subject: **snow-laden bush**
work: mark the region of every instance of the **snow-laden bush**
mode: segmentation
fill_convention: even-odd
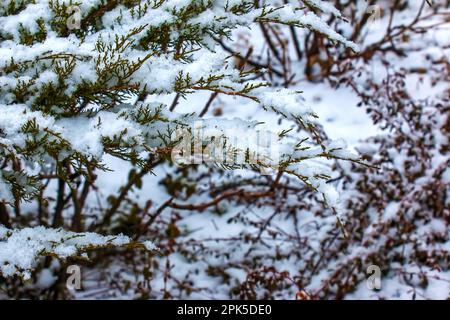
[[[148,250],[155,250],[156,248],[151,242],[135,243],[128,237],[123,235],[115,236],[103,236],[93,233],[77,233],[60,230],[50,229],[44,227],[28,228],[17,230],[10,230],[0,225],[0,273],[5,277],[16,275],[22,276],[25,281],[31,278],[30,272],[36,267],[39,257],[48,256],[54,256],[60,259],[65,259],[75,256],[81,256],[88,259],[86,252],[91,250],[112,247],[123,247],[128,246],[132,248],[141,247]]]
[[[168,160],[178,142],[176,133],[186,127],[189,131],[200,117],[194,114],[178,114],[158,100],[158,96],[171,94],[187,99],[192,92],[204,91],[248,99],[264,109],[287,119],[316,136],[313,110],[304,104],[296,91],[271,89],[269,83],[253,79],[256,70],[246,70],[235,65],[235,61],[216,44],[218,38],[229,37],[233,29],[258,23],[273,23],[306,28],[321,33],[332,41],[357,51],[356,45],[334,31],[312,11],[304,12],[291,5],[283,5],[276,1],[266,1],[260,7],[256,1],[231,0],[223,1],[202,0],[186,1],[171,0],[93,1],[46,0],[30,1],[10,0],[0,4],[0,154],[2,161],[0,173],[0,222],[6,225],[21,225],[21,202],[38,200],[39,210],[38,222],[55,227],[68,227],[74,231],[96,230],[110,230],[108,224],[124,198],[123,193],[109,199],[111,207],[104,215],[90,220],[83,213],[90,190],[95,189],[96,170],[108,170],[103,161],[105,155],[120,158],[141,169],[139,177],[131,177],[131,186],[164,160]],[[317,158],[358,160],[343,150],[343,144],[286,138],[286,132],[276,133],[281,147],[277,164],[269,157],[259,157],[249,164],[248,160],[259,153],[254,145],[242,147],[236,142],[227,138],[227,129],[233,126],[237,130],[257,130],[258,122],[237,120],[206,120],[203,125],[214,130],[200,138],[202,144],[206,144],[220,134],[233,152],[241,151],[241,155],[233,158],[232,166],[286,172],[320,193],[331,206],[336,206],[336,192],[324,182],[331,176],[329,171],[310,160]],[[58,236],[57,243],[62,242],[67,235],[38,227],[32,231],[14,231],[1,246],[11,250],[13,238],[26,233],[30,237],[32,252],[47,255],[60,250],[59,244],[50,251],[45,234]],[[42,194],[51,179],[58,182],[54,216],[42,213],[48,202]],[[308,1],[316,8],[339,14],[335,9],[318,1]],[[11,276],[15,271],[4,267],[2,274]],[[67,214],[67,202],[72,200],[73,212]],[[27,270],[31,264],[24,266],[18,264],[16,270]],[[9,213],[12,206],[15,218]]]
[[[337,163],[340,173],[335,181],[341,183],[342,200],[346,209],[348,235],[345,239],[328,226],[329,211],[318,205],[314,195],[303,194],[303,204],[290,201],[277,207],[283,212],[289,211],[292,215],[285,218],[299,225],[295,235],[289,234],[290,228],[281,226],[282,220],[271,216],[264,228],[275,238],[286,236],[280,249],[271,240],[273,255],[264,251],[259,261],[250,256],[239,270],[251,265],[245,279],[241,279],[233,292],[236,296],[248,298],[282,296],[293,286],[301,290],[301,298],[352,299],[368,298],[383,299],[448,299],[450,276],[449,238],[450,230],[450,159],[449,78],[448,21],[449,1],[378,1],[384,11],[384,17],[377,27],[368,21],[369,15],[357,7],[364,1],[336,1],[350,15],[354,28],[346,28],[342,22],[337,23],[351,39],[362,39],[360,55],[349,57],[345,54],[339,56],[324,43],[319,35],[310,35],[302,46],[305,63],[294,64],[290,69],[306,66],[305,71],[314,73],[314,79],[325,78],[338,88],[347,85],[361,98],[359,106],[365,109],[373,122],[379,129],[377,134],[358,143],[356,148],[374,168]],[[371,265],[381,269],[381,290],[367,289],[367,270]],[[215,275],[226,273],[235,261],[230,260],[230,265],[214,269]],[[284,39],[292,35],[288,28],[275,31]],[[283,48],[294,53],[290,60],[295,60],[294,40]],[[273,59],[271,68],[282,70],[282,64]],[[273,261],[270,268],[266,267],[269,256]],[[255,250],[264,250],[262,245]],[[235,270],[231,278],[237,277]]]
[[[229,172],[200,170],[196,167],[172,171],[161,182],[171,196],[193,204],[180,206],[157,219],[150,229],[165,251],[165,259],[146,260],[138,257],[136,264],[154,263],[153,273],[165,277],[164,283],[152,281],[151,297],[271,298],[330,299],[446,299],[449,295],[449,178],[448,70],[447,1],[435,1],[431,9],[425,1],[383,1],[384,17],[379,30],[369,23],[345,31],[349,33],[355,32],[365,40],[360,55],[337,57],[323,38],[312,33],[307,35],[305,58],[314,60],[315,42],[337,60],[325,68],[336,72],[322,74],[341,90],[345,83],[355,90],[368,114],[378,129],[373,136],[358,143],[357,147],[375,167],[352,166],[341,162],[337,164],[336,177],[329,183],[342,184],[340,191],[344,196],[347,237],[336,227],[333,213],[324,206],[317,194],[297,184],[285,174],[281,178],[246,176],[238,178]],[[266,65],[269,70],[264,77],[284,80],[283,67],[268,43],[261,51],[254,40],[239,49],[243,60],[247,51],[255,53],[247,61],[247,65]],[[293,48],[282,43],[291,32],[290,28],[269,25],[272,44],[279,44],[281,62],[285,52],[295,55]],[[366,286],[369,266],[378,266],[381,270],[381,290],[371,290]],[[136,213],[146,208],[131,198],[123,222],[132,222]],[[335,1],[346,12],[356,11],[354,5],[363,1]],[[292,72],[301,72],[306,62],[293,63],[295,56],[290,59]],[[352,26],[368,16],[359,10],[352,18]],[[235,43],[223,42],[223,46],[231,50]],[[351,131],[356,141],[361,137],[360,132]],[[363,120],[350,113],[346,117],[352,120]],[[264,193],[269,185],[273,191],[271,195]],[[187,210],[201,211],[200,217]],[[268,52],[267,56],[258,56],[258,52]],[[330,98],[325,91],[320,97]],[[305,38],[298,32],[299,39]]]
[[[261,104],[263,108],[276,112],[305,126],[309,126],[314,113],[294,96],[295,92],[266,89],[267,83],[249,80],[249,73],[236,69],[227,55],[220,51],[215,51],[214,36],[227,36],[234,27],[251,25],[255,21],[274,22],[307,27],[323,33],[334,40],[355,49],[357,47],[329,28],[314,13],[302,14],[290,6],[276,6],[269,2],[259,9],[250,1],[133,1],[117,2],[89,1],[80,3],[81,21],[80,29],[69,29],[70,1],[39,1],[32,3],[12,1],[3,5],[1,19],[1,112],[2,155],[5,159],[1,176],[2,199],[8,202],[31,199],[39,190],[39,173],[54,171],[62,178],[70,174],[79,174],[88,178],[93,170],[102,168],[102,155],[108,154],[128,160],[137,165],[148,166],[148,158],[166,152],[171,143],[165,137],[170,137],[177,126],[190,124],[193,120],[188,117],[168,114],[159,102],[143,102],[147,95],[178,93],[184,96],[196,90],[205,90],[249,98]],[[289,164],[307,158],[334,155],[326,149],[310,153],[302,153],[298,145],[286,149],[284,163]],[[320,174],[297,173],[313,186],[318,185],[314,181]],[[25,164],[34,164],[34,172]]]
[[[347,250],[354,253],[344,258],[337,255],[331,259],[335,264],[334,281],[340,285],[339,295],[344,295],[362,280],[357,270],[371,263],[380,266],[384,275],[384,286],[389,289],[373,294],[382,298],[431,298],[446,299],[450,293],[448,285],[450,262],[449,248],[450,188],[450,103],[448,90],[440,91],[437,86],[437,93],[425,99],[414,99],[406,86],[407,72],[403,70],[395,72],[390,71],[386,79],[382,81],[369,81],[365,84],[371,88],[369,92],[362,93],[362,104],[366,105],[373,120],[384,129],[385,133],[367,139],[358,149],[369,161],[377,166],[379,170],[365,169],[343,165],[344,188],[350,191],[344,201],[348,207],[349,228],[353,230]],[[449,76],[444,64],[429,73],[444,82]],[[352,279],[345,284],[342,279],[353,274]]]

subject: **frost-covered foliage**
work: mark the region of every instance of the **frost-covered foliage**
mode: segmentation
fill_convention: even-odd
[[[366,10],[374,1],[326,0],[237,0],[13,1],[0,3],[0,223],[8,228],[0,227],[0,269],[0,297],[29,298],[95,297],[100,298],[285,298],[289,299],[372,298],[449,298],[449,207],[448,40],[448,1],[433,1],[433,9],[424,1],[376,1],[383,7],[381,21],[377,26]],[[64,287],[68,262],[83,266],[83,290],[71,293]],[[366,288],[367,266],[376,265],[382,269],[382,290],[372,291]],[[363,165],[342,140],[332,141],[333,136],[350,136],[350,147],[366,157]],[[369,117],[355,107],[358,96]],[[317,89],[318,98],[308,99],[308,91]],[[92,251],[87,262],[85,252],[96,248],[105,250]],[[260,132],[270,139],[261,144]],[[124,234],[117,237],[97,234]]]
[[[268,66],[269,72],[265,76],[292,85],[296,84],[285,80],[295,72],[310,73],[316,79],[327,79],[341,92],[346,84],[355,92],[362,108],[368,112],[371,121],[361,129],[369,131],[371,122],[379,129],[374,136],[354,144],[374,167],[370,168],[339,162],[335,164],[339,174],[329,183],[338,184],[346,214],[345,235],[336,227],[332,212],[326,208],[316,194],[283,176],[279,179],[190,169],[173,172],[162,182],[170,195],[198,205],[177,206],[165,219],[160,219],[153,228],[168,257],[154,272],[170,276],[163,282],[153,281],[167,298],[196,297],[253,299],[258,298],[341,299],[445,299],[450,296],[449,225],[449,160],[448,21],[448,2],[442,1],[430,10],[425,3],[413,1],[383,2],[386,14],[379,29],[367,22],[364,10],[357,6],[362,1],[334,1],[341,4],[361,29],[351,28],[339,21],[346,34],[364,40],[360,56],[349,56],[343,51],[332,51],[322,37],[310,34],[301,49],[305,56],[295,64],[296,56],[284,60],[283,55],[294,52],[295,42],[282,43],[292,36],[291,30],[272,26],[261,50],[249,39],[244,49],[224,41],[223,47],[245,57],[247,47],[255,46],[246,64]],[[367,289],[367,268],[373,265],[379,266],[382,272],[380,290]],[[350,94],[338,105],[343,108],[354,100]],[[202,211],[201,218],[188,213],[187,209]],[[265,186],[270,186],[274,193],[264,196]],[[358,131],[351,131],[357,142],[362,134]],[[345,116],[356,122],[355,115],[349,113]],[[159,297],[155,290],[149,296]],[[200,202],[208,196],[213,200]],[[330,60],[335,52],[336,61]],[[311,63],[311,68],[301,69]],[[220,175],[212,181],[210,177]]]
[[[41,227],[29,228],[18,230],[10,230],[0,225],[0,274],[6,277],[16,275],[20,275],[25,280],[31,279],[31,273],[38,263],[39,258],[45,256],[54,256],[60,259],[66,259],[70,257],[79,256],[87,258],[86,252],[91,250],[110,247],[120,247],[125,246],[136,247],[141,246],[145,249],[150,250],[154,250],[157,248],[150,242],[145,242],[141,244],[133,243],[129,237],[123,235],[115,236],[101,236],[95,233],[77,233]]]
[[[297,91],[272,89],[269,82],[257,80],[257,71],[237,67],[234,58],[220,48],[217,39],[230,37],[234,28],[271,23],[305,28],[322,34],[336,44],[341,44],[353,51],[358,51],[357,46],[335,31],[313,12],[275,1],[266,1],[261,5],[254,1],[232,0],[222,1],[200,0],[189,1],[167,0],[106,1],[100,0],[75,2],[63,0],[15,1],[3,1],[0,7],[0,155],[2,159],[0,176],[0,222],[6,225],[29,225],[26,219],[38,219],[39,224],[56,227],[68,227],[75,231],[111,231],[111,223],[127,194],[142,178],[176,151],[180,130],[191,131],[201,116],[172,112],[179,98],[189,99],[191,93],[204,91],[246,99],[265,110],[288,120],[309,133],[314,139],[302,139],[287,135],[288,131],[273,132],[280,147],[277,162],[266,155],[260,157],[254,144],[242,147],[237,140],[227,139],[230,128],[240,132],[257,129],[258,121],[206,119],[202,123],[206,133],[199,138],[201,147],[220,135],[234,158],[222,166],[253,169],[258,168],[271,172],[284,171],[314,190],[319,191],[327,203],[337,210],[337,194],[326,182],[331,174],[326,167],[313,164],[315,158],[359,160],[345,150],[345,145],[338,142],[321,142],[317,137],[314,111],[303,103]],[[53,254],[65,258],[84,248],[82,239],[87,239],[87,235],[68,241],[72,234],[41,228],[13,231],[1,248],[13,252],[16,241],[28,242],[24,249],[29,255],[19,252],[17,261],[2,256],[2,274],[8,276],[29,271],[34,265],[36,256]],[[87,216],[85,211],[90,193],[96,189],[97,172],[108,168],[104,161],[106,155],[125,160],[141,171],[131,171],[129,183],[121,188],[119,195],[108,197],[110,207],[96,216]],[[23,200],[38,204],[38,214],[27,218],[21,216]],[[337,10],[312,0],[313,7],[338,15]],[[177,95],[172,107],[160,101],[160,96]],[[46,194],[49,183],[57,183],[55,196]],[[53,217],[49,213],[49,202],[55,201]],[[107,242],[113,238],[93,238],[94,242]],[[29,232],[32,236],[29,241],[23,240]],[[73,214],[65,210],[73,205]],[[8,213],[12,207],[15,218]],[[147,230],[140,230],[136,237]]]
[[[380,130],[376,135],[358,143],[355,147],[376,168],[370,168],[341,163],[335,164],[341,174],[334,179],[341,184],[340,190],[347,213],[345,227],[348,232],[344,239],[330,224],[331,212],[318,205],[314,195],[305,190],[297,203],[289,192],[292,187],[284,182],[279,185],[287,196],[283,204],[274,205],[280,212],[276,213],[259,210],[246,219],[239,213],[231,223],[239,223],[256,228],[242,235],[249,241],[223,266],[208,254],[208,247],[202,252],[211,259],[211,274],[222,277],[232,287],[231,296],[243,298],[293,297],[295,289],[300,291],[299,298],[319,299],[323,298],[344,299],[447,299],[450,295],[450,238],[450,189],[449,172],[450,168],[449,99],[448,1],[434,2],[434,8],[429,8],[426,2],[406,1],[382,2],[386,15],[377,27],[368,23],[364,10],[357,6],[363,1],[334,1],[341,5],[349,4],[344,11],[357,22],[354,29],[340,22],[336,23],[351,39],[362,38],[361,55],[349,58],[344,52],[330,50],[319,36],[312,36],[300,46],[304,56],[292,57],[292,61],[274,59],[266,63],[282,77],[299,66],[291,62],[299,58],[308,78],[326,79],[339,89],[347,84],[359,96],[360,103]],[[381,290],[368,290],[367,285],[367,268],[372,265],[379,266],[382,272]],[[289,51],[287,46],[268,36],[268,56]],[[273,29],[276,38],[289,39],[292,35],[291,30]],[[235,249],[238,239],[229,239]],[[238,256],[243,252],[251,255]],[[290,221],[294,228],[284,221]],[[235,279],[238,285],[231,285]]]
[[[305,126],[310,126],[313,113],[310,108],[302,106],[296,98],[290,97],[294,92],[267,92],[267,83],[249,80],[249,73],[235,68],[229,58],[214,45],[214,37],[229,35],[233,28],[250,25],[255,22],[274,22],[306,27],[321,33],[356,50],[356,46],[331,29],[313,13],[302,14],[291,6],[278,6],[269,0],[261,8],[249,1],[168,1],[82,1],[80,7],[81,21],[79,30],[68,28],[70,1],[7,2],[2,5],[0,62],[1,150],[5,163],[1,176],[1,198],[11,204],[15,200],[30,199],[40,191],[37,177],[23,165],[24,161],[40,167],[39,172],[55,170],[61,177],[67,174],[68,166],[77,174],[88,176],[90,171],[101,167],[102,155],[109,154],[145,166],[149,154],[158,154],[170,146],[165,138],[178,126],[191,124],[187,118],[166,115],[160,110],[167,108],[151,98],[144,102],[146,95],[176,93],[184,96],[195,90],[205,90],[246,97],[259,103],[266,109],[276,112]],[[312,185],[319,186],[315,179],[319,175],[301,176]],[[296,158],[294,145],[284,160]],[[134,96],[138,101],[130,103]]]
[[[371,262],[380,266],[386,278],[384,285],[390,288],[377,294],[381,298],[433,298],[444,299],[449,297],[450,235],[450,103],[448,88],[443,91],[435,84],[436,93],[424,99],[414,99],[406,86],[408,75],[404,69],[392,74],[395,66],[389,66],[388,76],[382,83],[367,81],[366,84],[374,90],[369,94],[362,94],[363,104],[368,106],[368,111],[375,123],[379,124],[387,133],[366,140],[358,149],[369,161],[379,167],[378,171],[364,169],[343,165],[344,188],[351,191],[345,201],[349,209],[349,227],[355,231],[349,242],[349,251],[356,253],[351,259],[342,259],[335,273],[351,274],[349,266],[359,261]],[[428,71],[437,81],[448,81],[450,77],[445,65],[437,64]],[[341,294],[347,289],[343,288]]]

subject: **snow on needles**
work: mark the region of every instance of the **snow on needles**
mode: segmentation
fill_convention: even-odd
[[[201,2],[166,0],[157,5],[138,9],[119,5],[112,8],[102,17],[101,28],[95,32],[87,32],[83,38],[73,33],[63,37],[54,22],[63,19],[60,7],[47,1],[38,1],[24,6],[23,10],[10,12],[0,9],[0,36],[5,39],[0,46],[0,157],[19,157],[26,149],[28,161],[42,164],[47,158],[57,162],[76,157],[101,161],[105,153],[127,156],[139,154],[151,147],[167,147],[148,138],[160,133],[156,130],[150,133],[150,128],[159,128],[153,123],[140,123],[131,117],[124,117],[111,106],[129,102],[132,95],[163,93],[179,93],[186,95],[198,90],[208,90],[258,99],[263,108],[300,123],[308,123],[314,112],[299,99],[298,93],[287,90],[274,91],[264,82],[248,80],[233,64],[233,60],[219,47],[211,44],[212,35],[226,35],[239,26],[249,27],[256,22],[272,22],[307,28],[322,33],[331,40],[357,51],[357,46],[332,29],[322,18],[312,12],[303,13],[291,4],[280,5],[278,1],[266,1],[263,7],[250,6],[247,1],[221,1]],[[0,176],[0,200],[11,202],[11,191],[22,189],[18,179],[5,180],[5,170]],[[143,46],[150,35],[164,25],[170,50],[160,50],[155,39]],[[193,38],[188,44],[192,50],[182,57],[170,48],[180,42],[188,32]],[[340,16],[339,11],[330,4],[315,0],[306,3],[322,12]],[[104,2],[98,0],[82,1],[80,7],[82,18]],[[184,24],[176,22],[194,7],[195,13],[187,16]],[[23,43],[23,32],[30,34],[31,43]],[[136,105],[128,104],[127,108],[132,112]],[[58,3],[68,5],[73,3],[65,0]]]
[[[127,160],[135,165],[143,165],[152,151],[171,147],[172,143],[165,139],[181,125],[191,125],[195,117],[166,115],[169,107],[165,105],[156,106],[142,101],[154,94],[178,94],[185,98],[188,94],[198,91],[207,91],[250,99],[261,104],[263,108],[301,124],[308,123],[314,116],[313,111],[300,100],[297,92],[286,90],[272,90],[265,81],[250,80],[249,73],[236,67],[231,57],[212,41],[216,37],[226,37],[239,26],[249,27],[258,22],[276,23],[311,29],[355,51],[359,47],[335,31],[319,16],[311,12],[303,13],[294,6],[274,0],[267,0],[261,8],[250,1],[203,1],[171,0],[148,2],[144,5],[139,0],[126,6],[111,2],[111,8],[95,22],[96,28],[90,28],[88,19],[83,20],[84,25],[76,31],[67,29],[67,5],[73,5],[72,0],[54,1],[37,0],[32,3],[24,2],[20,10],[0,5],[0,135],[0,156],[6,165],[0,169],[0,201],[10,203],[17,200],[32,200],[41,188],[38,176],[27,171],[31,167],[57,166],[63,163],[75,163],[72,168],[77,174],[87,176],[91,170],[103,169],[102,160],[106,154]],[[111,237],[88,233],[76,233],[38,227],[19,230],[0,228],[0,271],[4,276],[20,275],[27,279],[41,255],[55,255],[63,260],[91,248],[126,245],[131,243],[129,238],[124,236]],[[313,164],[299,163],[305,159],[295,144],[285,144],[282,161],[297,163],[292,168],[305,171],[292,173],[320,192],[333,203],[337,202],[336,192],[324,183],[327,170]],[[230,131],[230,123],[223,119],[205,121],[205,139]],[[103,12],[104,0],[80,1],[79,8],[83,19],[96,10]],[[333,7],[321,1],[306,1],[320,11],[340,17],[340,13]],[[330,148],[330,154],[324,154],[324,150],[310,150],[308,157],[349,156],[338,148]],[[254,122],[233,119],[231,131],[240,132],[255,127]],[[268,157],[254,162],[263,168],[274,168],[274,161]],[[245,161],[247,151],[257,150],[255,144],[250,144],[240,158],[241,163]],[[151,242],[144,242],[143,246],[151,251],[155,248]],[[278,142],[278,135],[268,135]],[[291,158],[297,153],[302,158],[296,159]],[[22,167],[12,164],[23,163]],[[233,145],[233,149],[243,149]]]
[[[32,228],[9,230],[0,224],[0,274],[6,277],[17,275],[22,277],[26,280],[31,277],[31,272],[37,264],[40,257],[51,255],[63,259],[76,256],[88,250],[93,249],[109,247],[119,247],[132,244],[131,239],[127,236],[122,235],[112,236],[104,236],[94,233],[77,233],[61,230],[63,229],[52,229],[41,226]],[[157,248],[152,242],[147,241],[142,244],[145,249],[150,250],[156,250]]]

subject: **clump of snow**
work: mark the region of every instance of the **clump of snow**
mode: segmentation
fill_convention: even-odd
[[[287,89],[282,89],[274,91],[270,91],[262,89],[259,89],[256,95],[263,107],[272,109],[274,111],[284,116],[282,117],[296,121],[300,120],[301,121],[309,122],[315,116],[313,111],[311,107],[307,106],[302,100],[301,96],[296,91]]]
[[[340,18],[342,15],[340,11],[330,2],[328,2],[320,0],[303,0],[303,2],[309,5],[314,8],[318,9],[324,13],[328,13],[332,14],[336,17]]]
[[[41,226],[32,228],[9,230],[0,224],[0,273],[5,277],[17,275],[21,276],[26,280],[31,277],[31,271],[35,268],[41,256],[55,256],[61,259],[66,259],[74,256],[79,255],[88,250],[109,247],[118,247],[132,244],[131,239],[127,236],[122,235],[112,236],[104,236],[94,233],[76,233],[59,229],[52,229]],[[155,250],[156,246],[147,240],[143,246],[148,250]]]
[[[148,240],[148,241],[143,242],[144,247],[148,250],[151,251],[155,251],[160,249],[153,243],[154,242]]]

